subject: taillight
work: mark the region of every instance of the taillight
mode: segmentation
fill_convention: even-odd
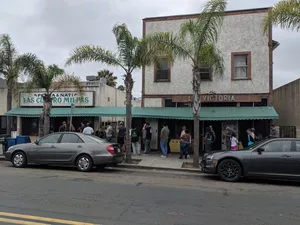
[[[114,154],[116,154],[114,148],[114,146],[112,145],[110,145],[106,147],[106,149],[109,153]]]

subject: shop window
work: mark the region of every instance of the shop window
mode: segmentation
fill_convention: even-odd
[[[251,79],[251,53],[249,52],[240,52],[236,53],[232,53],[231,60],[232,60],[231,65],[232,80],[244,80]]]
[[[170,74],[171,76],[170,64],[169,60],[167,58],[163,58],[159,60],[159,65],[155,65],[154,70],[154,81],[157,82],[170,82]]]

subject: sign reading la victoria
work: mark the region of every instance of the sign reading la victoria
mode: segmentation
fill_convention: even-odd
[[[77,93],[79,92],[74,92],[70,91],[72,92],[53,92],[51,96],[53,106],[69,107],[73,104],[76,106],[93,106],[94,104],[94,93],[90,91],[91,92],[84,92],[81,94]],[[20,106],[43,106],[43,97],[42,97],[45,92],[32,92],[30,93],[20,93]]]

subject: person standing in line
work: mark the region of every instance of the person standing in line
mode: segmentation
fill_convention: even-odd
[[[59,132],[63,132],[67,131],[67,125],[66,121],[63,121],[62,125],[59,127]]]
[[[233,134],[235,134],[234,130],[229,126],[226,126],[225,142],[226,146],[226,150],[231,150],[231,138]]]
[[[235,150],[234,151],[238,150],[238,141],[236,137],[236,135],[237,134],[233,133],[231,139],[231,150]]]
[[[107,125],[108,125],[106,131],[106,140],[109,142],[111,142],[112,137],[113,133],[113,129],[111,125],[110,126],[110,122],[108,122]]]
[[[180,136],[180,138],[181,140],[184,134],[185,136],[186,131],[185,133],[186,129],[186,126],[183,126],[182,129]],[[180,152],[183,152],[183,147],[184,147],[182,142],[180,140]]]
[[[279,138],[280,134],[279,136],[279,130],[274,127],[276,126],[272,125],[270,127],[270,133],[269,137],[272,138]]]
[[[160,145],[162,152],[162,156],[160,156],[164,158],[167,157],[167,146],[169,135],[169,130],[167,125],[163,125],[163,127],[160,133]]]
[[[143,126],[142,130],[142,134],[141,147],[142,151],[145,152],[145,147],[146,133],[147,133],[146,128],[146,122]]]
[[[253,133],[251,128],[250,128],[248,129],[247,130],[248,144],[248,146],[250,146],[254,144],[255,143],[255,139],[253,138],[253,134],[251,133]]]
[[[212,131],[211,127],[207,127],[206,129],[205,140],[205,152],[208,153],[212,150],[212,145],[215,140],[215,136],[213,130]]]
[[[186,160],[189,152],[189,149],[191,145],[191,135],[190,135],[188,130],[186,128],[185,132],[186,133],[181,136],[181,138],[180,143],[182,147],[181,148],[180,155],[179,159],[182,159],[184,155]]]
[[[119,127],[118,130],[118,134],[117,139],[118,145],[119,143],[122,147],[123,150],[124,146],[125,140],[126,131],[126,127],[125,127],[123,122],[121,122]]]
[[[145,130],[146,130],[145,143],[145,149],[144,154],[149,155],[151,151],[151,145],[152,133],[152,129],[149,123],[146,123]]]
[[[81,124],[79,128],[78,127],[78,132],[82,133],[85,127],[85,126],[84,122],[81,122]]]
[[[137,131],[135,127],[133,126],[131,133],[131,137],[132,143],[133,154],[134,156],[136,155],[140,155],[140,149],[139,140],[139,136]]]
[[[82,133],[88,135],[90,135],[94,133],[94,129],[90,126],[90,123],[87,123],[85,128],[84,128]]]

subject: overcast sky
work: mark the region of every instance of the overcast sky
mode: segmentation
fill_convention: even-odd
[[[142,19],[146,17],[151,17],[168,15],[198,13],[205,0],[8,0],[0,0],[0,33],[6,33],[10,34],[16,46],[21,53],[30,52],[37,54],[47,64],[56,64],[63,65],[71,50],[80,45],[87,44],[92,44],[99,45],[111,50],[115,50],[115,40],[111,31],[114,24],[118,22],[126,23],[131,31],[136,36],[141,37],[142,33]],[[274,35],[273,39],[279,41],[281,45],[274,51],[274,87],[278,87],[295,79],[299,78],[299,74],[300,66],[298,54],[300,51],[299,37],[300,33],[277,29],[274,29]],[[123,83],[121,76],[123,71],[114,68],[110,68],[101,64],[85,64],[83,65],[68,67],[66,71],[80,75],[84,80],[86,75],[95,75],[97,71],[108,68],[113,71],[115,75],[119,77],[119,84]],[[245,9],[249,8],[268,7],[272,6],[277,0],[229,0],[228,10]],[[135,71],[134,76],[135,83],[134,92],[135,96],[141,96],[141,71]]]

